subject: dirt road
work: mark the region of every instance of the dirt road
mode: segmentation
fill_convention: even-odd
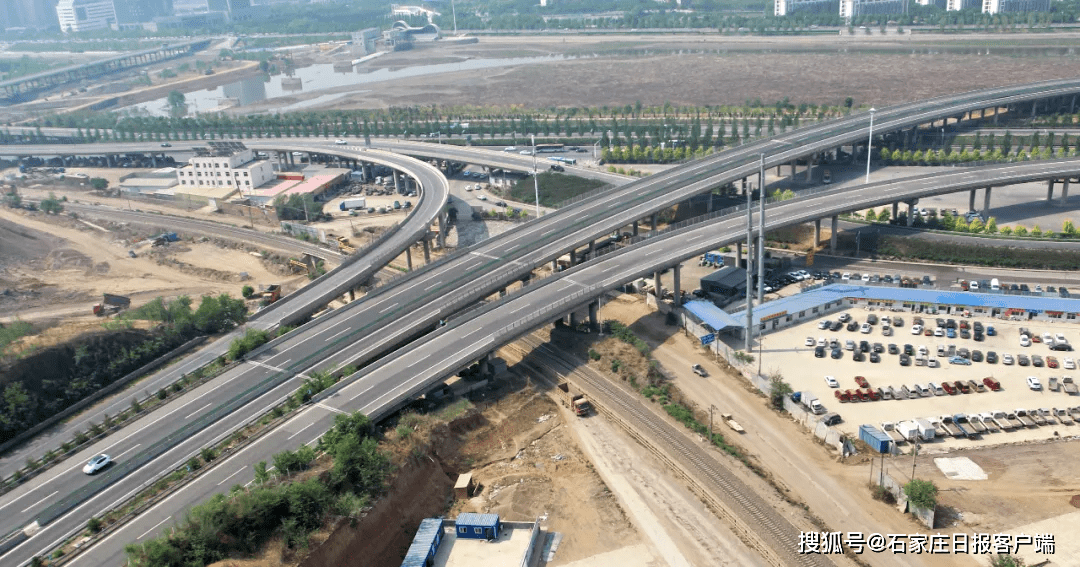
[[[764,398],[751,392],[746,382],[727,374],[698,347],[673,327],[665,326],[662,318],[633,296],[620,296],[604,304],[603,317],[631,324],[634,331],[654,348],[653,356],[676,377],[673,383],[703,408],[714,404],[720,412],[732,412],[747,432],[742,436],[727,435],[749,451],[795,499],[803,501],[831,530],[871,533],[926,533],[925,529],[885,505],[873,500],[865,486],[869,470],[865,467],[852,467],[840,464],[795,423],[766,408]],[[885,566],[958,565],[958,557],[877,554],[862,557],[871,564]],[[693,363],[703,364],[710,376],[704,379],[689,371]]]

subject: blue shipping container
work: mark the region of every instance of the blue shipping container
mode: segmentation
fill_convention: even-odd
[[[497,514],[460,513],[456,520],[456,533],[458,538],[481,539],[485,539],[490,540],[498,538],[500,524],[500,520]]]
[[[429,518],[422,521],[402,563],[402,567],[426,567],[434,558],[442,541],[443,531],[443,518]]]
[[[860,426],[859,431],[859,438],[870,446],[871,448],[880,453],[887,453],[891,451],[892,440],[888,435],[874,426],[865,424]]]

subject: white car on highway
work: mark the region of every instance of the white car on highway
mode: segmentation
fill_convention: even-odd
[[[112,461],[110,456],[106,454],[101,454],[94,457],[84,466],[83,471],[85,474],[92,475],[108,466]]]
[[[479,194],[478,196],[477,194],[477,199],[481,201],[487,201],[487,196],[483,194]]]

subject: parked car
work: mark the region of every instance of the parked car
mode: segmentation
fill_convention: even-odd
[[[1037,391],[1042,389],[1041,383],[1037,377],[1033,376],[1029,376],[1026,380],[1028,386],[1031,390],[1035,390]]]
[[[843,351],[838,348],[836,348],[832,350],[831,354],[831,358],[834,359],[841,359],[843,355]]]
[[[1013,356],[1012,355],[1008,353],[1004,353],[1002,356],[1002,364],[1007,365],[1013,365],[1015,361]]]
[[[692,364],[692,371],[696,374],[702,377],[707,377],[708,374],[703,368],[700,364]]]
[[[837,380],[832,376],[825,376],[825,381],[827,385],[831,388],[839,388],[839,384]]]
[[[824,358],[825,356],[825,351],[824,347],[819,346],[815,348],[815,357],[818,358]]]
[[[1050,346],[1050,349],[1054,351],[1060,351],[1069,352],[1073,351],[1073,347],[1067,343],[1057,343]]]
[[[1021,355],[1017,355],[1017,364],[1020,366],[1030,366],[1031,362],[1028,356],[1023,354],[1019,354]]]
[[[1037,367],[1044,367],[1044,362],[1043,358],[1039,355],[1031,355],[1031,362],[1032,366]]]
[[[999,359],[997,353],[994,351],[988,351],[986,355],[986,359],[985,359],[988,364],[994,364],[998,363]]]
[[[971,365],[971,361],[965,358],[958,356],[954,356],[949,358],[949,363],[956,365]]]

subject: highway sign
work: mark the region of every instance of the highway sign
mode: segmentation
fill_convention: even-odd
[[[700,337],[700,343],[704,346],[711,344],[715,339],[715,333],[710,333]]]

